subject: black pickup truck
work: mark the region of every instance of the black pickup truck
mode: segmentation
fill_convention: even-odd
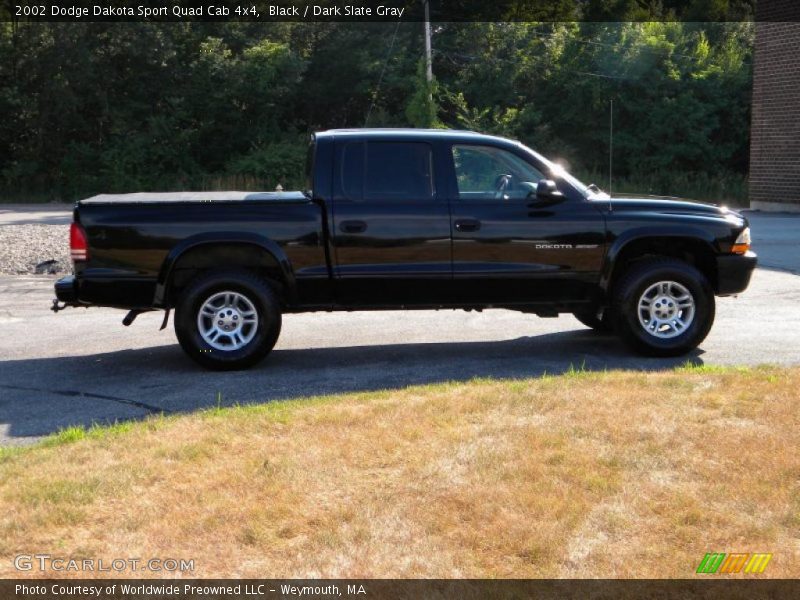
[[[698,346],[708,334],[715,316],[715,296],[734,295],[746,289],[756,262],[745,217],[724,207],[667,199],[610,197],[593,185],[587,186],[550,161],[516,141],[469,132],[398,130],[330,130],[313,135],[308,156],[308,192],[264,193],[218,192],[104,195],[77,202],[70,238],[75,273],[56,282],[54,311],[69,306],[108,306],[130,310],[123,322],[127,325],[142,311],[165,310],[164,325],[172,308],[177,339],[188,355],[206,368],[227,369],[250,367],[270,352],[279,336],[282,313],[343,310],[505,308],[544,316],[571,313],[592,329],[617,333],[637,352],[659,356],[680,355]]]

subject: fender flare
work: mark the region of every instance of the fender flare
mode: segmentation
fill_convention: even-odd
[[[292,304],[296,299],[297,290],[295,276],[290,261],[281,247],[273,240],[257,234],[248,232],[238,232],[222,231],[201,233],[182,240],[171,249],[164,260],[160,269],[155,290],[154,301],[154,306],[164,306],[167,299],[167,292],[174,273],[174,267],[179,260],[186,252],[205,245],[215,244],[237,244],[254,245],[271,255],[276,262],[286,285],[287,299]]]
[[[618,257],[623,250],[632,243],[649,238],[675,238],[688,239],[700,242],[706,245],[712,254],[717,254],[716,245],[716,238],[708,231],[700,227],[687,226],[683,225],[653,225],[626,230],[613,241],[608,248],[601,271],[599,286],[605,295],[609,292],[613,273],[616,266]]]

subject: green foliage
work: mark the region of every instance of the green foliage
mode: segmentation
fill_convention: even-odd
[[[438,116],[438,107],[435,99],[438,92],[438,86],[435,80],[428,82],[426,71],[426,64],[424,60],[420,60],[417,71],[416,88],[405,111],[409,124],[414,127],[423,128],[433,128],[441,126]]]
[[[753,31],[751,23],[702,23],[647,22],[643,23],[473,24],[448,28],[441,32],[436,47],[448,60],[436,71],[448,90],[443,103],[446,125],[480,130],[516,138],[547,155],[564,161],[577,173],[595,173],[601,186],[608,181],[610,123],[610,100],[614,101],[614,180],[647,184],[640,192],[686,194],[703,199],[730,200],[746,204],[743,181],[747,172]]]
[[[305,184],[305,161],[308,142],[304,135],[304,140],[294,139],[288,139],[282,142],[269,143],[265,145],[256,147],[246,154],[232,160],[228,166],[228,172],[239,175],[254,177],[262,183],[262,187],[269,189],[275,188],[279,184],[285,189],[301,189]]]
[[[249,189],[302,188],[308,132],[320,129],[363,126],[371,106],[369,125],[467,128],[515,138],[568,165],[577,173],[593,173],[600,186],[608,181],[610,100],[614,106],[614,188],[639,185],[642,191],[746,202],[753,36],[753,23],[610,22],[528,23],[434,23],[434,84],[427,84],[422,56],[422,24],[340,23],[175,23],[155,24],[87,23],[0,23],[0,199],[73,199],[101,192],[211,188],[232,185]],[[749,0],[698,0],[681,9],[678,3],[664,0],[645,11],[638,0],[609,0],[588,4],[586,9],[637,20],[653,11],[749,11]]]

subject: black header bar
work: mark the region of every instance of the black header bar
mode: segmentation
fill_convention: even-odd
[[[265,2],[260,0],[43,0],[0,0],[0,21],[93,22],[183,22],[187,21],[292,22],[343,22],[364,21],[387,22],[419,22],[425,19],[424,0],[274,0]],[[656,2],[610,2],[606,0],[429,0],[430,19],[435,22],[549,22],[582,21],[590,22],[643,21],[796,21],[800,20],[800,3],[796,0],[722,0],[715,2],[702,2],[682,0],[660,0]]]

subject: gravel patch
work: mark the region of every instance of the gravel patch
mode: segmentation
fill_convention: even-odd
[[[10,225],[0,227],[0,274],[50,274],[69,273],[72,269],[69,246],[69,225],[51,225],[26,224],[22,225]]]

